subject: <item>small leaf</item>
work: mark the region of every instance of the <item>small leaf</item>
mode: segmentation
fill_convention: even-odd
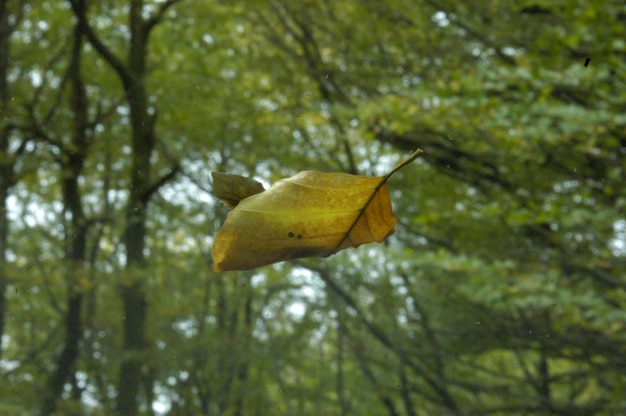
[[[305,171],[277,182],[268,190],[248,197],[238,202],[217,234],[212,251],[215,271],[246,270],[281,261],[305,257],[325,257],[344,249],[371,242],[381,242],[395,231],[396,218],[393,214],[386,182],[390,176],[422,153],[419,149],[384,177],[371,177],[351,175],[340,173],[324,173],[312,171]]]
[[[216,197],[230,209],[232,209],[236,207],[240,201],[250,196],[264,191],[264,188],[262,184],[253,179],[237,175],[217,172],[212,172],[213,186],[213,192]]]

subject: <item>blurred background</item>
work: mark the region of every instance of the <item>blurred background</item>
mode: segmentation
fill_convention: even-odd
[[[626,4],[621,0],[502,0],[476,1],[434,0],[269,0],[229,1],[207,0],[0,0],[0,415],[626,415]],[[245,272],[214,273],[209,248],[228,211],[211,196],[211,170],[251,176],[267,185],[305,169],[379,176],[418,147],[426,154],[396,174],[388,183],[398,221],[397,232],[382,245],[365,245],[327,258],[290,261]]]

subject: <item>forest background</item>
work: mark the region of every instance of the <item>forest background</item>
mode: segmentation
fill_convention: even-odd
[[[622,0],[388,0],[221,1],[161,0],[0,0],[0,414],[7,415],[617,415],[626,413],[626,6]],[[383,245],[367,245],[326,258],[291,261],[244,272],[213,273],[209,247],[228,210],[211,195],[210,170],[249,175],[267,184],[305,169],[379,176],[418,147],[426,154],[388,181],[398,221],[397,232]]]

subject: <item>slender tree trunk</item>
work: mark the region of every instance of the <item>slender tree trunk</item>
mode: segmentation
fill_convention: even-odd
[[[234,347],[234,339],[238,324],[236,317],[236,307],[230,302],[232,291],[227,288],[228,282],[224,276],[216,276],[216,282],[218,290],[216,318],[219,337],[224,345],[229,346],[227,351],[221,349],[215,353],[218,357],[217,368],[220,375],[219,382],[215,384],[211,397],[216,403],[219,414],[227,414],[231,401],[232,390],[234,373],[233,369],[236,356],[230,349]]]
[[[337,373],[336,378],[336,391],[340,409],[340,415],[346,415],[350,414],[350,404],[347,399],[345,392],[344,369],[345,340],[344,325],[342,311],[338,306],[336,309],[337,313],[337,344],[336,369]]]
[[[63,348],[57,360],[55,370],[48,381],[48,385],[42,404],[41,414],[45,416],[54,412],[63,392],[64,385],[72,379],[79,354],[79,346],[83,331],[82,314],[83,294],[80,283],[80,279],[85,269],[87,233],[88,229],[83,211],[79,180],[83,168],[89,142],[87,130],[88,122],[87,106],[88,102],[81,71],[82,29],[79,22],[74,33],[74,41],[68,71],[71,88],[71,107],[73,112],[74,130],[72,137],[72,144],[64,154],[62,170],[62,195],[65,212],[69,214],[70,219],[67,228],[67,247],[66,258],[69,268],[67,279],[68,296],[65,314],[65,339]]]
[[[239,288],[244,291],[243,313],[242,319],[243,323],[241,333],[238,338],[245,348],[238,349],[237,370],[237,383],[238,387],[236,391],[237,394],[235,398],[234,415],[241,415],[246,414],[246,401],[244,400],[246,396],[245,390],[249,375],[250,360],[248,355],[244,351],[249,350],[252,344],[253,312],[253,290],[250,279],[242,279],[239,284]]]
[[[0,0],[0,360],[2,356],[2,342],[5,326],[7,277],[6,270],[9,228],[7,210],[7,200],[12,183],[13,167],[9,153],[9,137],[10,133],[9,122],[7,115],[9,104],[8,78],[9,62],[9,40],[12,30],[9,23],[9,13],[8,0]]]
[[[128,275],[132,277],[129,284],[123,286],[121,290],[124,316],[123,326],[125,358],[121,365],[118,386],[117,409],[121,415],[135,415],[138,411],[139,386],[144,385],[142,371],[142,351],[146,348],[145,331],[147,315],[147,304],[144,292],[144,273],[139,272],[146,267],[145,248],[146,228],[145,223],[150,184],[150,159],[155,143],[152,125],[153,121],[148,112],[147,93],[144,82],[146,71],[145,65],[147,54],[147,31],[142,16],[143,0],[132,0],[130,10],[130,25],[131,35],[128,59],[129,69],[133,82],[125,85],[127,99],[129,104],[132,133],[132,158],[130,190],[126,213],[126,228],[122,240],[126,250]]]

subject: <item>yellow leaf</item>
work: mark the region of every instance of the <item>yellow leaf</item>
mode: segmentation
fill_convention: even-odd
[[[264,188],[262,184],[253,179],[237,175],[217,172],[212,172],[213,186],[213,192],[215,196],[230,209],[232,209],[242,200],[250,196],[264,191]]]
[[[393,233],[396,219],[393,214],[386,181],[392,174],[422,153],[419,149],[384,177],[371,177],[350,175],[341,173],[324,173],[312,171],[305,171],[277,182],[269,189],[241,200],[229,214],[224,224],[216,236],[212,251],[215,271],[246,270],[281,261],[305,257],[326,257],[343,249],[371,242],[380,242]]]

